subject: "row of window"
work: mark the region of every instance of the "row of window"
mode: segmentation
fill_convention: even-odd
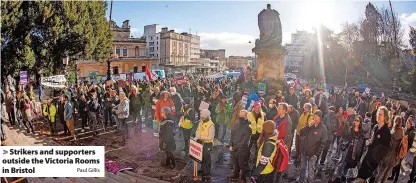
[[[117,66],[113,66],[115,67],[112,67],[113,74],[116,75],[120,74],[119,67]],[[138,67],[136,66],[134,67],[133,68],[133,72],[135,73],[139,72],[138,69]],[[145,72],[146,70],[146,66],[144,65],[145,66],[141,66],[141,72]]]
[[[120,56],[121,57],[127,57],[128,53],[127,55],[128,51],[127,53],[127,48],[122,48],[116,47],[116,54]]]

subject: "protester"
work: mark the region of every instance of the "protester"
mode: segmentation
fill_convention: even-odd
[[[74,140],[78,139],[76,137],[75,130],[73,113],[74,113],[73,107],[70,101],[69,102],[69,97],[66,95],[64,95],[64,104],[65,102],[64,111],[64,121],[66,121],[66,126],[67,126],[70,133]]]
[[[259,148],[257,153],[255,167],[252,174],[253,179],[255,179],[257,183],[273,183],[275,174],[276,171],[272,164],[273,158],[275,157],[277,149],[276,148],[277,135],[275,131],[275,123],[272,121],[266,121],[262,126],[262,131],[258,143]]]
[[[239,116],[239,121],[234,129],[232,130],[230,144],[230,151],[232,152],[232,156],[234,165],[233,174],[227,177],[230,179],[238,179],[240,183],[246,183],[246,170],[247,164],[249,157],[250,152],[249,151],[249,145],[251,133],[250,123],[247,119],[247,110],[241,110]]]
[[[257,144],[259,138],[262,131],[262,127],[264,122],[265,122],[265,114],[261,111],[261,107],[259,103],[255,103],[252,111],[248,113],[248,121],[250,122],[251,130],[252,128],[252,133],[249,146],[250,151],[254,144],[255,150],[256,153],[258,148]]]
[[[358,179],[359,183],[364,183],[367,179],[371,177],[381,161],[385,158],[390,147],[391,137],[390,131],[387,125],[389,117],[389,112],[387,108],[383,106],[378,108],[377,117],[377,125],[374,126],[372,139],[366,154],[362,162],[358,172]]]
[[[160,110],[162,110],[161,117],[162,121],[160,124],[160,128],[159,137],[160,141],[159,143],[160,149],[165,151],[167,159],[166,158],[166,163],[164,166],[168,167],[172,169],[176,167],[175,160],[173,153],[173,152],[176,148],[175,140],[174,135],[174,121],[172,120],[171,113],[171,108],[167,107],[165,107]]]
[[[215,126],[213,122],[211,121],[210,116],[210,111],[206,109],[202,109],[200,115],[201,121],[200,121],[197,129],[196,134],[195,140],[203,144],[203,151],[201,168],[202,172],[202,177],[203,181],[206,181],[211,179],[211,153],[213,146],[214,139],[215,133]]]
[[[43,106],[43,114],[46,118],[47,116],[49,126],[50,128],[50,133],[51,135],[55,135],[57,134],[56,127],[56,108],[54,104],[53,104],[51,99],[45,99],[45,104]]]
[[[231,130],[233,130],[238,122],[239,122],[239,115],[240,111],[244,109],[244,107],[241,100],[242,96],[242,93],[240,92],[235,92],[233,96],[233,103],[231,116],[229,126]]]
[[[273,120],[277,115],[278,109],[276,104],[276,100],[274,99],[270,99],[269,101],[268,110],[263,112],[267,112],[266,117],[267,120]]]
[[[119,126],[118,124],[118,129],[120,129],[122,131],[123,137],[125,141],[129,138],[128,128],[127,119],[129,116],[129,105],[130,101],[126,98],[126,94],[125,93],[121,91],[119,94],[120,104],[117,106],[115,107],[118,109],[113,109],[113,111],[117,114],[118,120]],[[159,112],[159,118],[160,116],[161,112],[160,114]]]
[[[190,104],[190,100],[189,98],[185,98],[183,107],[181,110],[181,117],[179,123],[179,125],[182,131],[184,142],[184,149],[181,150],[185,151],[185,155],[189,153],[189,142],[191,135],[193,126],[193,122],[195,119],[195,117],[194,110]]]
[[[227,127],[227,125],[229,121],[231,111],[231,107],[227,101],[227,97],[225,96],[221,96],[221,100],[218,103],[216,107],[216,111],[217,115],[216,114],[217,119],[216,121],[219,125],[220,128],[221,126],[222,132],[221,137],[218,135],[217,139],[218,138],[220,142],[224,143],[224,139],[226,135]],[[220,131],[219,128],[217,130]]]

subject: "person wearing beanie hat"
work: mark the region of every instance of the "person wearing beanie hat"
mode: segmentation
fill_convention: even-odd
[[[200,115],[201,121],[200,121],[197,129],[196,134],[195,140],[198,142],[203,144],[202,162],[201,165],[202,177],[203,181],[207,181],[210,180],[211,172],[211,153],[213,145],[215,133],[215,124],[211,121],[210,117],[211,113],[208,109],[202,109]]]
[[[316,110],[313,116],[313,119],[308,125],[301,129],[300,136],[302,140],[301,148],[303,149],[301,157],[301,169],[300,174],[297,180],[306,180],[307,183],[313,182],[317,166],[315,165],[320,155],[325,147],[327,140],[327,131],[326,127],[321,123],[323,114],[321,110]]]
[[[275,123],[270,120],[265,122],[262,126],[262,132],[259,141],[258,140],[259,149],[257,153],[256,158],[255,168],[252,174],[252,179],[255,179],[259,183],[272,183],[274,180],[274,175],[276,171],[274,167],[271,162],[272,162],[276,154],[276,149],[277,135],[275,131]]]
[[[303,106],[303,111],[299,118],[297,127],[296,128],[295,148],[296,149],[295,154],[295,159],[298,161],[295,161],[296,163],[300,161],[300,154],[301,148],[300,143],[301,145],[300,138],[300,131],[309,123],[313,120],[312,105],[309,103],[305,103]]]

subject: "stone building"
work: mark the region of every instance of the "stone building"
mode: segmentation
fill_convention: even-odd
[[[305,55],[307,55],[308,43],[311,39],[313,34],[309,33],[306,31],[296,31],[298,32],[292,34],[291,37],[291,43],[285,45],[286,50],[285,61],[285,67],[289,69],[298,69],[302,67],[306,58],[309,58]]]
[[[222,61],[225,60],[225,51],[226,51],[225,49],[211,50],[206,49],[202,49],[200,50],[201,54],[201,58],[204,58],[217,59]]]
[[[200,57],[200,36],[191,34],[190,33],[191,37],[190,52],[191,60],[198,60]]]
[[[152,69],[157,69],[157,59],[153,58],[149,58],[146,53],[146,39],[142,38],[134,38],[130,36],[130,29],[129,22],[127,19],[120,28],[114,21],[110,22],[114,35],[112,49],[113,47],[113,53],[110,60],[110,66],[112,74],[116,76],[122,74],[136,73],[141,72],[145,72],[146,66]],[[77,62],[78,68],[78,77],[89,77],[93,73],[99,76],[107,76],[107,68],[108,68],[106,60],[97,61],[93,60],[84,60]]]
[[[230,68],[228,69],[238,70],[242,68],[246,68],[247,66],[251,66],[252,57],[242,56],[231,56],[228,59],[227,63],[226,61],[226,67]]]

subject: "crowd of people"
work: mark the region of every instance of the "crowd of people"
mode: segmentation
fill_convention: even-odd
[[[176,167],[173,152],[178,148],[174,136],[179,132],[183,138],[184,146],[181,150],[188,154],[190,140],[192,139],[203,145],[203,157],[199,173],[204,181],[210,180],[211,172],[211,154],[214,145],[223,145],[228,147],[232,154],[232,165],[228,179],[242,183],[249,177],[255,182],[264,183],[278,182],[287,170],[287,162],[293,162],[297,171],[297,182],[311,182],[321,178],[323,171],[330,172],[330,182],[346,182],[348,169],[358,169],[358,175],[352,178],[362,182],[385,182],[389,180],[398,181],[401,163],[404,157],[412,147],[415,136],[415,112],[410,104],[405,106],[383,97],[372,96],[368,93],[361,93],[333,88],[326,95],[324,89],[316,87],[312,90],[304,87],[299,95],[294,88],[286,86],[273,97],[267,96],[263,91],[256,88],[256,83],[252,77],[243,76],[237,79],[227,78],[220,80],[214,80],[198,77],[179,84],[173,79],[168,79],[148,81],[144,80],[123,83],[79,84],[59,90],[48,97],[41,98],[42,105],[37,107],[32,84],[24,88],[10,80],[5,83],[2,95],[10,125],[24,126],[28,133],[34,133],[33,120],[34,116],[42,116],[46,121],[52,136],[59,135],[55,124],[60,121],[64,134],[77,139],[75,127],[80,126],[82,132],[89,130],[97,137],[99,128],[106,130],[117,130],[125,140],[131,137],[130,129],[138,133],[143,128],[153,128],[155,138],[159,138],[159,148],[166,153],[166,168]],[[408,182],[415,182],[416,166],[414,162]],[[2,132],[2,141],[6,136]]]

